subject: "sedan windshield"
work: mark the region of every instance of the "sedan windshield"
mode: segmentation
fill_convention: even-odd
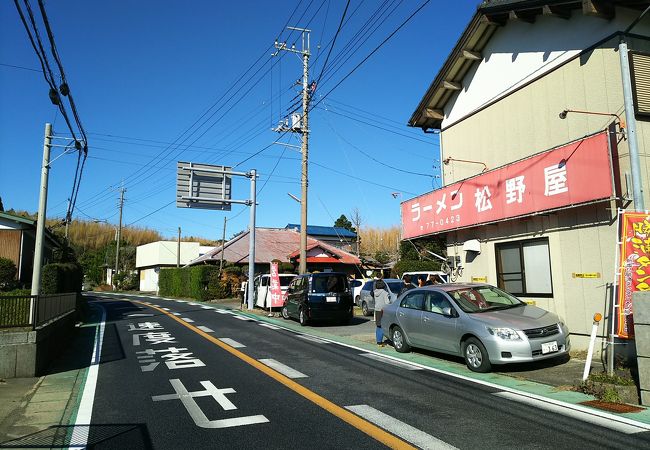
[[[511,308],[526,305],[515,297],[497,288],[490,286],[477,286],[479,287],[463,288],[447,292],[464,312],[471,313]]]

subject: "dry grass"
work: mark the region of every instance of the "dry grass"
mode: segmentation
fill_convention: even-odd
[[[400,233],[398,225],[389,228],[367,227],[363,227],[360,232],[360,252],[364,255],[374,255],[378,252],[384,252],[390,255],[396,255],[398,251],[399,237]]]

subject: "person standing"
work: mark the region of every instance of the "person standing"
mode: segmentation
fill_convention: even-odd
[[[373,296],[375,301],[374,310],[374,315],[376,326],[376,341],[378,345],[383,347],[385,345],[383,341],[383,331],[381,327],[381,322],[383,309],[389,302],[388,288],[381,274],[380,274],[374,285]]]
[[[415,288],[411,280],[411,276],[407,274],[403,276],[403,285],[399,293],[400,295],[404,292],[411,289]]]

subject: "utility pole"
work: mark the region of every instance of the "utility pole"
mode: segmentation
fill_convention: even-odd
[[[178,230],[177,250],[177,262],[176,267],[179,268],[180,266],[180,262],[181,242],[181,228],[179,225]]]
[[[249,256],[247,301],[248,310],[254,310],[254,285],[255,263],[255,244],[256,210],[256,170],[253,169],[248,173],[251,180],[251,191],[249,229]]]
[[[302,116],[298,125],[291,117],[291,125],[287,122],[278,126],[274,131],[287,132],[296,132],[301,134],[302,138],[301,152],[302,156],[301,183],[301,211],[300,244],[300,254],[299,273],[303,275],[307,271],[306,267],[307,227],[308,171],[308,140],[309,136],[308,119],[308,112],[310,96],[309,87],[309,73],[308,69],[309,65],[310,49],[310,30],[293,27],[287,27],[288,29],[302,32],[302,47],[300,50],[296,49],[294,44],[288,49],[286,42],[279,43],[275,41],[276,55],[281,50],[295,53],[302,56],[303,68],[302,91]]]
[[[43,154],[39,199],[39,207],[38,211],[36,235],[31,288],[31,295],[35,296],[40,294],[41,282],[41,273],[43,258],[44,237],[47,205],[48,185],[52,131],[52,125],[46,122],[45,126]],[[33,300],[30,304],[30,321],[33,317]]]
[[[220,267],[219,274],[221,277],[222,269],[223,269],[224,255],[225,247],[224,249],[225,241],[225,240],[227,219],[224,215],[224,221],[222,237],[222,246],[220,262]]]
[[[115,268],[113,276],[113,284],[117,290],[117,281],[116,279],[119,272],[119,256],[121,235],[122,225],[122,217],[124,198],[124,194],[127,188],[121,187],[120,190],[119,216],[119,223],[117,231],[116,248],[116,255]]]

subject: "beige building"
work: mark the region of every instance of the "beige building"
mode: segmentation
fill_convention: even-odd
[[[628,141],[621,129],[625,127],[623,86],[618,45],[623,32],[650,3],[646,1],[529,1],[502,0],[482,2],[408,122],[410,126],[440,133],[440,156],[444,186],[455,185],[478,190],[474,182],[492,173],[503,173],[515,162],[525,165],[532,156],[570,143],[579,149],[585,138],[600,132],[607,138],[600,143],[608,159],[585,180],[595,189],[606,190],[611,186],[612,194],[579,201],[566,200],[564,204],[484,221],[460,221],[444,230],[420,229],[419,236],[445,234],[448,256],[458,256],[462,267],[457,281],[485,280],[508,290],[523,299],[560,315],[569,327],[574,350],[586,349],[594,313],[601,312],[606,316],[599,329],[599,336],[607,337],[616,267],[618,208],[633,209]],[[646,205],[650,205],[648,154],[650,150],[650,55],[650,15],[639,22],[626,37],[630,51],[641,174]],[[402,204],[403,223],[410,221],[412,202]],[[479,192],[464,200],[481,208]],[[573,185],[570,172],[560,181],[567,190]],[[548,188],[538,194],[549,198]],[[561,162],[555,169],[565,168]]]
[[[140,281],[139,286],[139,291],[158,292],[159,273],[161,268],[166,267],[176,267],[178,261],[182,267],[191,261],[201,256],[207,252],[213,250],[214,247],[201,246],[199,242],[180,242],[180,258],[178,258],[178,250],[179,246],[177,241],[158,241],[136,247],[136,268],[139,272]]]

